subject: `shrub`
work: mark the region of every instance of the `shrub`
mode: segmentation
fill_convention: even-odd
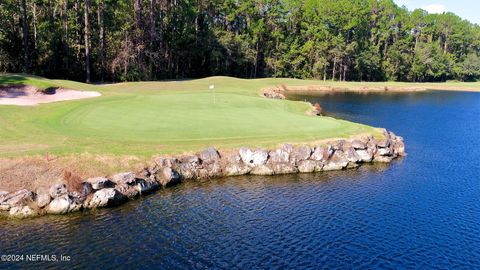
[[[81,192],[83,189],[83,182],[80,176],[69,171],[65,170],[63,173],[63,179],[65,180],[67,187],[70,191],[74,191]]]

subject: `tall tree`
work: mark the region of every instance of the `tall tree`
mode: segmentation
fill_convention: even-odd
[[[68,56],[69,52],[69,48],[68,41],[69,43],[68,34],[68,0],[63,0],[62,7],[62,14],[63,40],[64,59],[63,57],[64,70],[68,73],[69,65],[69,61]]]
[[[138,67],[137,68],[142,71],[140,73],[144,74],[144,67],[143,58],[145,47],[144,41],[144,37],[143,32],[144,34],[143,23],[143,15],[142,17],[143,9],[143,4],[142,0],[134,0],[135,2],[134,6],[135,10],[135,20],[136,24],[135,35],[135,49],[137,57],[137,63]]]
[[[23,39],[24,59],[24,73],[28,73],[29,71],[29,57],[28,38],[28,30],[27,13],[27,9],[26,0],[22,0],[22,13],[23,33]]]
[[[105,16],[104,12],[105,6],[105,1],[103,0],[99,0],[98,7],[98,24],[100,28],[99,33],[99,51],[100,69],[99,67],[100,76],[102,83],[104,80],[104,74],[105,62],[104,64],[105,56]]]
[[[16,72],[25,71],[44,76],[81,80],[104,80],[113,81],[186,78],[219,75],[243,77],[286,77],[340,80],[403,80],[407,81],[480,80],[480,75],[475,70],[480,52],[480,26],[471,23],[451,13],[431,14],[421,9],[410,11],[395,4],[394,0],[196,0],[131,0],[127,1],[105,0],[1,0],[0,11],[0,71]],[[93,13],[97,18],[91,19]]]
[[[90,0],[85,0],[85,10],[84,15],[85,13],[84,27],[85,47],[85,62],[86,82],[90,84],[91,78],[91,65],[90,40],[90,23],[89,19],[90,7]]]

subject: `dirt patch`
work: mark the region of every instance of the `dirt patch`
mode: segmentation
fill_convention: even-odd
[[[0,158],[0,190],[9,191],[14,191],[22,189],[26,189],[34,191],[39,188],[48,188],[53,184],[59,182],[64,182],[64,173],[67,171],[79,176],[83,180],[90,177],[105,176],[124,171],[131,171],[138,172],[142,170],[147,162],[145,159],[141,159],[133,156],[110,156],[102,155],[80,154],[81,155],[64,156],[60,157],[50,156],[48,161],[42,156],[23,157],[11,158]]]
[[[0,86],[0,105],[34,106],[40,104],[60,101],[75,100],[96,97],[101,96],[101,93],[90,91],[82,91],[60,88],[54,88],[40,89],[34,86],[14,85],[9,86]]]

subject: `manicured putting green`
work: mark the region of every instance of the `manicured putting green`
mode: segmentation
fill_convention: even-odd
[[[2,156],[13,156],[44,153],[48,151],[58,155],[76,153],[85,153],[148,156],[160,154],[196,151],[208,146],[226,149],[242,146],[271,146],[285,142],[297,143],[308,142],[328,138],[348,136],[361,133],[377,133],[372,127],[326,117],[315,117],[306,115],[305,111],[310,107],[307,103],[284,100],[271,100],[258,96],[260,88],[272,84],[272,80],[241,80],[232,78],[216,77],[199,80],[176,82],[133,83],[97,86],[71,82],[26,77],[27,83],[34,84],[36,79],[41,80],[42,85],[63,86],[76,89],[86,89],[102,92],[103,96],[98,98],[45,104],[33,107],[0,106],[0,151]],[[215,90],[208,89],[211,84],[215,84]],[[272,85],[283,83],[280,79]]]

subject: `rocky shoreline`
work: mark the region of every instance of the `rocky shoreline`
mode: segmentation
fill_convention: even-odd
[[[56,184],[47,189],[40,189],[33,191],[24,189],[14,192],[0,191],[0,215],[21,218],[33,217],[48,214],[63,214],[97,208],[117,206],[128,201],[180,183],[184,181],[202,179],[208,179],[249,174],[254,175],[274,175],[300,173],[307,173],[355,168],[364,163],[379,162],[389,162],[398,157],[405,155],[405,148],[403,138],[383,129],[383,139],[378,139],[367,135],[352,139],[343,139],[328,141],[314,146],[306,145],[293,146],[287,143],[276,149],[258,149],[241,148],[237,151],[225,153],[209,148],[197,154],[174,157],[158,157],[140,173],[126,172],[117,174],[110,177],[98,177],[86,179],[74,186],[66,182]]]
[[[398,92],[410,92],[427,91],[428,89],[424,87],[409,87],[387,86],[372,86],[350,87],[345,87],[317,85],[297,86],[291,86],[279,85],[281,86],[263,88],[261,91],[261,95],[264,97],[274,99],[286,99],[286,93],[325,93],[346,92],[369,93],[375,93]]]

